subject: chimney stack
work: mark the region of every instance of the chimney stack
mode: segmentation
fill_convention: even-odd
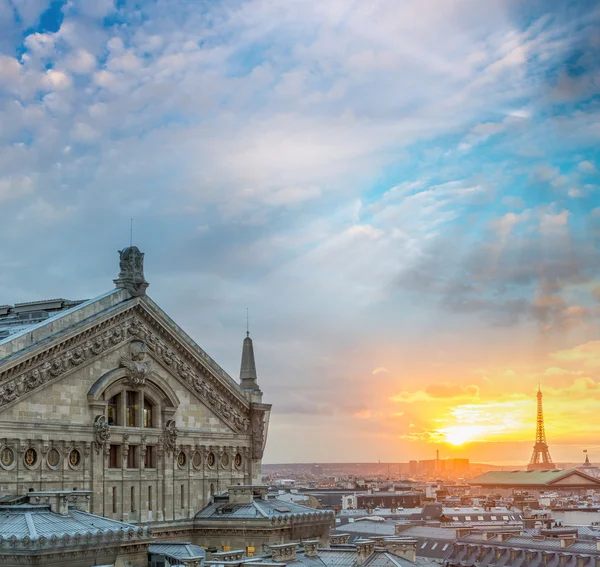
[[[295,542],[281,544],[271,545],[270,548],[272,555],[272,560],[278,562],[283,562],[288,563],[296,561],[296,549],[299,543]]]
[[[318,553],[317,551],[321,540],[316,539],[314,540],[306,540],[302,542],[304,549],[304,555],[307,557],[318,557]]]
[[[357,558],[356,563],[357,567],[359,567],[365,563],[367,559],[371,556],[374,551],[375,546],[375,542],[372,540],[360,540],[355,542],[356,549],[357,553]]]

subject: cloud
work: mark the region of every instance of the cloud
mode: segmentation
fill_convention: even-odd
[[[579,363],[586,367],[590,367],[594,368],[600,366],[600,341],[596,340],[593,340],[569,349],[557,351],[551,354],[551,357],[556,360],[563,362]]]
[[[425,389],[412,392],[404,391],[391,397],[390,400],[397,403],[411,403],[445,399],[453,399],[462,398],[471,399],[479,397],[479,387],[475,385],[462,386],[444,383],[428,385]]]
[[[377,375],[384,374],[388,374],[389,372],[389,370],[387,368],[383,367],[377,367],[372,371],[372,375],[376,376]]]
[[[582,160],[578,165],[578,169],[582,172],[588,174],[593,174],[597,173],[597,171],[596,167],[591,161],[587,160]]]

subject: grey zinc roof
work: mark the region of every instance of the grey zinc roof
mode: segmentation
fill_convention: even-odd
[[[291,502],[283,501],[273,498],[267,500],[259,499],[254,499],[252,503],[244,504],[230,504],[227,498],[222,499],[217,498],[214,502],[208,505],[195,515],[196,518],[210,519],[230,519],[262,520],[269,519],[274,517],[301,514],[309,514],[313,516],[321,516],[326,517],[332,513],[329,512],[317,510]]]
[[[150,545],[149,550],[150,554],[164,555],[174,559],[194,559],[203,558],[207,555],[205,549],[199,546],[186,542],[168,542],[166,543],[154,543]]]
[[[458,543],[472,543],[486,545],[492,545],[496,547],[554,551],[555,550],[568,550],[568,553],[580,553],[598,555],[599,553],[596,548],[596,542],[588,540],[578,540],[567,548],[561,548],[561,543],[560,538],[547,538],[543,540],[534,540],[530,535],[513,535],[505,541],[499,541],[496,536],[485,540],[483,532],[472,533],[459,539]]]
[[[387,552],[379,552],[377,551],[371,555],[364,564],[367,567],[414,567],[415,564],[411,561]]]
[[[145,537],[146,532],[136,526],[73,509],[69,510],[68,514],[64,515],[51,512],[47,506],[24,505],[10,507],[0,510],[0,537],[6,540],[28,538],[32,540],[59,538],[66,536],[71,538],[80,537],[90,534],[97,536],[118,532],[129,533],[132,539]]]
[[[356,552],[354,548],[347,550],[341,549],[337,550],[329,549],[319,549],[318,551],[319,557],[326,567],[350,567],[355,563],[356,557]]]

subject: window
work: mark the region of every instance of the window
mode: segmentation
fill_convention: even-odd
[[[130,508],[131,512],[135,512],[136,511],[135,502],[135,488],[133,485],[130,490]]]
[[[484,521],[484,516],[477,516],[478,521]]]
[[[120,446],[116,445],[110,445],[109,460],[109,468],[121,468],[120,457]]]
[[[155,450],[153,446],[147,446],[145,455],[144,460],[144,467],[147,468],[155,468],[155,460],[154,458],[155,454]]]
[[[424,542],[421,546],[421,549],[424,549],[426,547],[427,543],[428,542]]]
[[[183,483],[180,488],[181,509],[184,509],[185,507],[185,489]]]
[[[497,516],[493,515],[492,514],[491,519],[492,521],[496,521],[497,520]]]
[[[154,427],[153,422],[153,404],[149,400],[145,398],[144,400],[143,417],[143,427],[147,427],[149,428]]]
[[[108,402],[107,409],[107,420],[109,425],[118,425],[119,423],[118,415],[120,404],[120,393],[111,398]]]
[[[467,521],[471,521],[471,516],[465,516],[465,520]]]
[[[148,486],[148,510],[151,511],[152,511],[153,502],[152,493],[152,486]]]
[[[449,546],[449,544],[445,544],[442,549],[442,551],[446,551]]]
[[[453,521],[457,522],[459,521],[459,517],[455,516],[453,516],[452,519]]]
[[[118,488],[114,487],[112,489],[112,503],[113,513],[117,514],[117,489]]]
[[[127,456],[127,469],[133,469],[138,468],[138,446],[129,445],[129,450]]]
[[[126,425],[129,427],[137,427],[138,402],[138,393],[133,391],[126,391]]]
[[[509,517],[507,516],[502,516],[502,518],[504,521],[508,521],[509,519]]]
[[[431,551],[435,550],[437,548],[438,544],[437,542],[433,544],[431,548]]]

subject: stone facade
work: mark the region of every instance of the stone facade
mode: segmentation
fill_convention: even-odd
[[[145,294],[147,282],[135,274],[135,266],[126,272],[123,258],[140,261],[135,252],[122,252],[118,288],[91,301],[86,302],[0,341],[0,494],[21,494],[33,490],[91,490],[91,513],[126,522],[141,523],[192,519],[211,499],[212,495],[224,492],[230,485],[260,483],[262,458],[271,406],[263,404],[260,390],[244,390]]]

